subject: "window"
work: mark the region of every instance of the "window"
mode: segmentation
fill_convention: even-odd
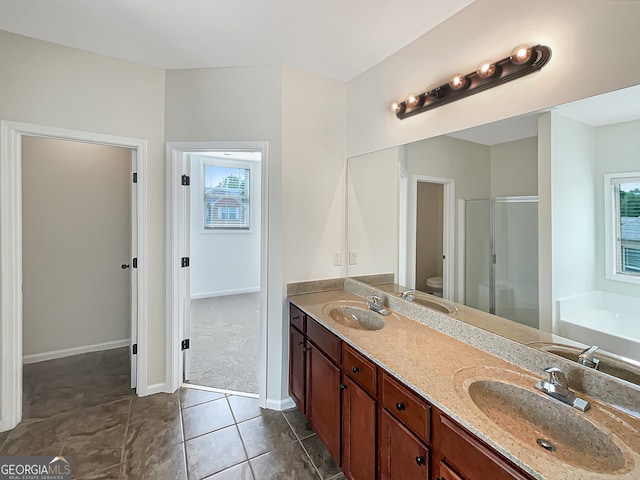
[[[611,174],[605,175],[605,200],[608,200],[605,211],[607,226],[607,278],[636,283],[640,283],[640,171],[631,173]]]
[[[250,191],[251,167],[247,164],[226,162],[211,160],[204,163],[204,228],[208,230],[250,230]]]

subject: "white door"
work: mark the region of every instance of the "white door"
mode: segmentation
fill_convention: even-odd
[[[190,205],[191,199],[190,174],[190,154],[184,153],[181,160],[181,169],[183,177],[180,199],[183,218],[185,219],[185,227],[182,232],[181,245],[182,256],[181,260],[186,259],[190,262]],[[184,321],[183,337],[183,342],[190,341],[190,298],[191,294],[190,279],[190,268],[187,266],[181,268],[181,287],[184,294],[182,295],[183,303],[181,309]],[[190,378],[191,360],[191,349],[183,347],[183,379],[186,383]]]
[[[137,293],[138,271],[137,266],[138,258],[137,217],[137,196],[138,192],[137,181],[137,151],[133,150],[131,156],[131,184],[130,211],[131,237],[129,262],[130,268],[130,315],[131,319],[130,324],[130,344],[131,386],[133,390],[137,385],[137,355],[138,331],[137,327],[138,319],[138,297]]]

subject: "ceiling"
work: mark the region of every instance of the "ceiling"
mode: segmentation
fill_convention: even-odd
[[[470,0],[327,0],[320,1],[278,0],[0,0],[0,29],[55,43],[164,69],[175,69],[267,65],[287,65],[342,81],[349,81],[405,46],[474,1]]]
[[[594,127],[631,121],[640,119],[640,85],[631,87],[587,98],[547,109],[543,111],[553,110],[563,116]],[[538,116],[541,111],[528,114],[474,127],[450,134],[448,136],[485,145],[494,145],[538,135]]]

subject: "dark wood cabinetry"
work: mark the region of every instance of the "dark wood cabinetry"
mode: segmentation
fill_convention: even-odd
[[[377,402],[367,392],[348,376],[345,376],[343,381],[342,406],[342,441],[343,457],[342,470],[350,480],[373,480],[377,479],[376,456],[376,430]]]
[[[334,459],[349,480],[531,480],[531,477],[430,404],[401,382],[360,353],[292,304],[290,308],[289,384],[290,394]]]
[[[460,426],[455,422],[444,415],[440,413],[439,420],[438,437],[437,442],[439,453],[442,457],[440,461],[440,478],[446,480],[450,478],[464,480],[485,480],[489,477],[493,480],[531,480],[531,477],[520,470],[514,465]]]
[[[341,370],[326,356],[314,344],[308,346],[307,357],[307,382],[306,401],[307,409],[306,414],[310,424],[335,461],[340,464],[340,443],[341,421],[340,400]]]
[[[429,480],[430,453],[428,447],[421,442],[414,434],[391,415],[385,408],[381,413],[380,438],[380,480]]]

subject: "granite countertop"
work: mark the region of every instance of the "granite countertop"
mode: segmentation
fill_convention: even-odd
[[[392,310],[393,315],[384,317],[386,325],[381,330],[373,331],[355,329],[344,326],[323,313],[323,307],[328,303],[338,301],[351,301],[364,302],[363,298],[344,289],[290,296],[290,301],[381,367],[389,371],[446,414],[454,419],[536,478],[550,480],[588,480],[605,478],[631,480],[640,478],[640,419],[583,394],[578,395],[591,402],[593,408],[583,413],[566,406],[568,416],[577,413],[588,422],[583,422],[589,429],[593,423],[606,434],[604,439],[609,449],[599,447],[596,439],[587,441],[596,448],[578,450],[561,462],[557,457],[564,452],[548,452],[522,439],[533,426],[514,421],[509,424],[508,433],[493,422],[472,402],[466,390],[471,380],[486,379],[505,380],[540,395],[534,388],[535,382],[541,378],[524,369]],[[574,465],[590,465],[590,471]],[[548,402],[559,403],[549,397]],[[593,461],[595,449],[595,457],[604,457]],[[462,310],[455,315],[465,315]]]

